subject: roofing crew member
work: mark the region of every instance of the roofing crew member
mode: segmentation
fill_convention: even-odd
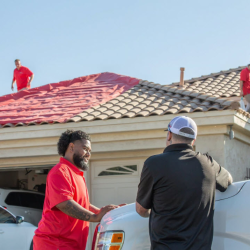
[[[34,250],[85,250],[89,231],[89,222],[99,222],[106,213],[119,206],[111,205],[105,206],[100,209],[89,203],[89,197],[83,171],[88,170],[88,164],[91,154],[91,147],[90,136],[82,131],[76,131],[68,130],[61,135],[58,144],[58,154],[64,156],[60,158],[60,162],[51,169],[47,178],[46,191],[42,217],[34,236],[33,240],[34,244]]]
[[[246,103],[247,101],[246,111],[250,112],[250,64],[248,64],[248,67],[247,67],[241,71],[240,78],[240,95],[245,97]]]
[[[14,90],[14,83],[16,82],[18,91],[30,89],[30,85],[34,77],[34,75],[27,67],[21,66],[21,61],[18,59],[15,60],[16,69],[14,70],[14,74],[11,88],[13,92]]]
[[[136,211],[142,216],[147,218],[150,214],[149,228],[151,243],[151,249],[156,250],[164,250],[168,249],[179,250],[211,250],[213,235],[213,221],[215,197],[215,187],[221,191],[225,191],[232,182],[232,178],[229,172],[222,167],[209,155],[194,152],[192,146],[196,138],[197,132],[197,127],[194,121],[190,118],[183,116],[177,116],[168,124],[167,146],[162,154],[152,156],[147,159],[144,164],[138,189],[136,207]]]

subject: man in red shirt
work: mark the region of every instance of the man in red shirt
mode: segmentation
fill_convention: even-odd
[[[17,85],[17,91],[26,90],[30,89],[30,85],[34,77],[34,75],[27,67],[21,66],[21,63],[19,59],[16,59],[15,61],[16,69],[14,70],[14,74],[11,88],[13,92],[14,90],[14,85],[15,81]]]
[[[250,112],[250,64],[248,64],[248,66],[244,69],[241,71],[240,78],[240,95],[245,97],[246,103],[247,101],[246,111]]]
[[[83,171],[88,170],[88,163],[91,153],[91,147],[90,136],[82,131],[76,131],[68,130],[61,135],[58,144],[58,154],[64,156],[60,158],[60,162],[51,169],[47,178],[46,191],[42,217],[34,236],[33,240],[34,246],[34,250],[85,250],[88,237],[89,227],[89,222],[100,222],[103,216],[109,211],[119,206],[112,205],[105,206],[100,209],[89,203],[89,197]]]

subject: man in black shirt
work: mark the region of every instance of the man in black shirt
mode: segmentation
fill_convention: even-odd
[[[136,210],[141,216],[146,217],[150,216],[149,225],[149,230],[151,242],[151,249],[156,250],[211,250],[213,235],[213,222],[215,195],[215,188],[221,191],[225,191],[232,182],[232,178],[229,172],[218,164],[212,157],[207,154],[203,154],[194,152],[192,147],[197,135],[197,127],[195,123],[191,118],[180,116],[175,118],[168,124],[167,146],[162,154],[152,156],[147,159],[144,164],[138,189],[136,206]]]

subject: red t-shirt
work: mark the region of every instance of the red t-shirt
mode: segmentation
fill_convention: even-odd
[[[64,158],[60,158],[60,162],[52,168],[48,175],[47,179],[46,192],[43,210],[42,218],[35,233],[33,240],[34,246],[34,250],[85,250],[87,242],[89,230],[89,222],[76,219],[67,215],[56,208],[56,205],[64,201],[72,199],[89,211],[89,199],[88,192],[83,172]]]
[[[247,68],[246,68],[242,70],[240,76],[240,80],[243,81],[243,92],[244,96],[250,94],[250,70]]]
[[[14,70],[13,82],[15,80],[16,80],[17,88],[17,90],[21,90],[23,88],[27,88],[27,85],[29,81],[29,77],[33,74],[27,67],[21,66],[19,70],[17,69]]]

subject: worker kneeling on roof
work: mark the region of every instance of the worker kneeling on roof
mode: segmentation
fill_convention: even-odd
[[[250,112],[250,64],[248,64],[248,66],[241,71],[240,78],[240,95],[245,98],[246,102],[247,102],[246,111],[249,112]]]

